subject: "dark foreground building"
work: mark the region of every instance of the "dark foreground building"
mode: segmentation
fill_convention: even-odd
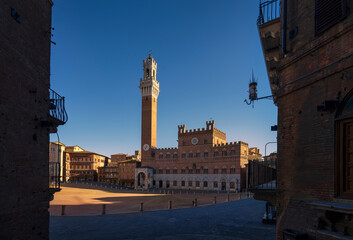
[[[60,187],[54,186],[49,192],[49,169],[48,165],[49,133],[55,132],[57,126],[65,123],[67,118],[63,103],[63,98],[50,89],[50,60],[51,38],[51,12],[53,4],[51,0],[28,0],[24,1],[6,0],[0,0],[0,92],[0,223],[0,239],[49,239],[49,215],[48,210],[50,197]],[[55,181],[55,175],[51,179]]]
[[[278,108],[278,153],[276,198],[277,214],[277,239],[343,239],[343,237],[353,237],[353,13],[353,0],[305,0],[291,1],[283,0],[262,2],[260,6],[260,15],[258,19],[258,26],[272,92],[275,104]]]

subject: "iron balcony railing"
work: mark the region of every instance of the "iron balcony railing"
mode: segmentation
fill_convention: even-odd
[[[50,101],[49,102],[49,106],[50,116],[58,120],[61,124],[61,125],[66,123],[68,119],[68,117],[67,113],[65,109],[65,98],[61,96],[53,90],[51,89],[49,89],[49,97]]]
[[[259,161],[253,160],[255,161],[249,161],[248,164],[248,189],[276,189],[276,181],[277,177],[276,162],[275,160],[269,161]]]
[[[60,162],[50,162],[49,165],[49,188],[55,191],[56,190],[60,189],[60,171],[61,173],[60,166]]]
[[[259,15],[257,20],[257,24],[260,25],[275,19],[280,17],[281,15],[281,2],[280,0],[276,0],[264,1],[260,0],[259,9]]]

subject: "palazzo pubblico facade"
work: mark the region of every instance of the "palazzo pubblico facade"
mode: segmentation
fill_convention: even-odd
[[[205,128],[191,130],[187,130],[185,125],[178,125],[178,148],[156,148],[157,121],[157,100],[159,93],[159,83],[156,79],[157,69],[157,64],[150,53],[148,58],[143,61],[144,78],[140,80],[140,88],[142,96],[141,162],[141,167],[136,168],[135,177],[135,187],[144,189],[151,188],[158,188],[181,189],[200,190],[239,191],[245,185],[246,177],[246,171],[244,170],[249,159],[261,159],[261,155],[257,148],[249,148],[248,143],[242,142],[227,142],[225,133],[215,128],[215,121],[207,121]]]

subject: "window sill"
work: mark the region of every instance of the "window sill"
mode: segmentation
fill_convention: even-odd
[[[324,202],[318,201],[316,202],[312,202],[310,203],[313,207],[324,210],[337,212],[349,214],[353,214],[353,204],[342,203],[332,202]]]
[[[323,239],[327,238],[341,240],[349,240],[353,239],[351,237],[342,235],[337,233],[331,232],[324,230],[314,230],[310,229],[308,233],[315,234],[316,237],[321,237]]]

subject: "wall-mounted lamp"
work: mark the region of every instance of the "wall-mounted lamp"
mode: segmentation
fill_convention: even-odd
[[[254,77],[254,73],[252,71],[252,78],[250,79],[249,88],[249,101],[246,99],[243,101],[249,105],[252,104],[252,107],[254,107],[254,102],[255,100],[266,99],[272,99],[272,95],[258,98],[257,95],[257,82]]]

